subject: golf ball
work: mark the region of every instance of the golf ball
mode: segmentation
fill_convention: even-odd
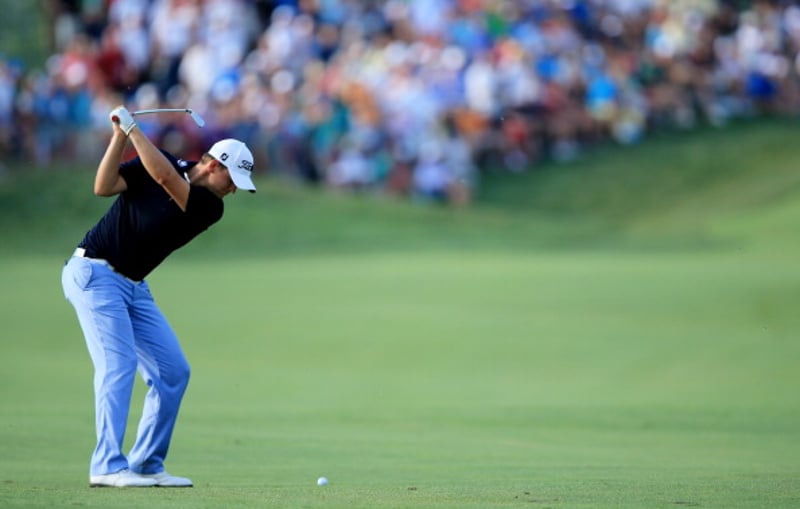
[[[325,477],[319,477],[317,481],[317,485],[320,486],[324,486],[328,485],[329,482],[327,478]]]

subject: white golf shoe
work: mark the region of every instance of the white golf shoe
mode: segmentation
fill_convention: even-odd
[[[144,478],[152,480],[155,482],[155,486],[160,487],[192,487],[193,483],[190,479],[171,475],[165,471],[154,474],[139,474]]]
[[[127,469],[125,469],[115,473],[100,475],[94,475],[90,476],[90,487],[153,487],[157,485],[157,480],[137,474]]]

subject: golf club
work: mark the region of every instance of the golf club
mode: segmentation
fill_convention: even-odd
[[[199,128],[205,126],[205,122],[199,114],[188,108],[160,108],[158,109],[148,109],[135,111],[130,114],[133,116],[148,114],[165,113],[188,113]]]

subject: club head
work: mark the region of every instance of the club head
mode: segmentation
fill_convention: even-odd
[[[198,127],[202,127],[206,124],[205,123],[202,117],[198,114],[192,110],[187,110],[191,117],[197,125]]]

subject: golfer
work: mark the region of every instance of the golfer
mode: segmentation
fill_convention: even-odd
[[[180,405],[189,380],[190,369],[175,333],[154,301],[145,277],[169,255],[218,221],[223,216],[223,197],[240,189],[256,192],[251,177],[254,157],[244,143],[233,139],[218,140],[198,162],[187,162],[155,147],[137,126],[129,111],[120,105],[109,114],[114,132],[97,170],[94,185],[95,195],[118,197],[102,218],[86,235],[63,269],[62,282],[65,295],[76,311],[94,367],[95,414],[97,443],[90,462],[90,487],[191,487],[191,479],[169,475],[164,466]],[[135,442],[127,456],[122,449],[137,368],[149,388]],[[139,156],[123,164],[121,160],[128,141]]]

